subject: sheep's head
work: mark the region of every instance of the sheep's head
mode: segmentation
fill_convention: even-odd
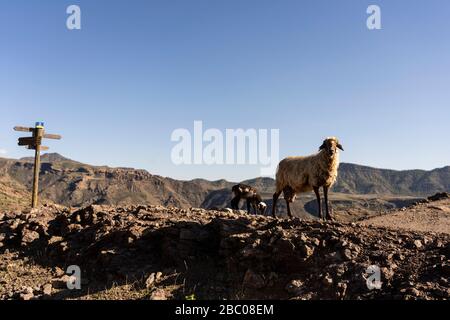
[[[266,211],[267,207],[267,204],[263,202],[259,202],[259,204],[257,206],[258,210],[261,215],[264,215]]]
[[[319,150],[325,150],[328,154],[332,156],[337,153],[338,150],[337,149],[344,151],[343,147],[341,145],[336,137],[329,137],[324,140],[322,145],[320,146]]]

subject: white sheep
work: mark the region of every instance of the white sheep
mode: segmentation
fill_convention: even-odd
[[[321,145],[317,154],[304,157],[300,156],[287,157],[279,163],[276,175],[276,190],[273,196],[272,214],[275,218],[275,209],[278,198],[283,191],[286,202],[288,216],[292,218],[289,202],[293,202],[297,193],[307,192],[314,190],[316,195],[318,204],[319,218],[322,218],[321,202],[318,188],[323,187],[325,201],[326,215],[326,219],[332,220],[329,210],[328,197],[328,191],[336,180],[338,172],[339,160],[339,152],[337,149],[344,150],[336,137],[328,137]]]

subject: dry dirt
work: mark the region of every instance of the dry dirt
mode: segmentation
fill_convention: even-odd
[[[365,220],[360,224],[366,226],[370,225],[375,226],[387,227],[396,230],[401,229],[425,232],[433,232],[450,234],[450,199],[430,204],[428,203],[421,203],[407,209],[405,208]]]
[[[122,207],[90,206],[76,211],[54,205],[46,206],[30,212],[16,212],[0,213],[0,299],[288,299],[449,299],[450,295],[450,236],[448,232],[448,220],[449,199],[443,199],[417,205],[407,209],[356,223],[326,222],[296,219],[290,220],[248,215],[243,212],[169,208],[161,206],[138,206]],[[69,277],[64,272],[69,265],[79,265],[81,272],[81,290],[68,290],[66,284]],[[380,289],[368,290],[366,269],[373,265],[380,268],[382,285]]]

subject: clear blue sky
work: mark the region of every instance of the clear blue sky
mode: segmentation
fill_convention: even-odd
[[[175,128],[192,129],[194,120],[202,120],[206,128],[280,128],[281,157],[314,153],[325,136],[335,135],[339,137],[346,151],[341,154],[341,161],[394,169],[428,169],[450,165],[450,148],[447,141],[450,135],[450,2],[446,0],[417,1],[345,0],[340,1],[234,0],[67,1],[59,0],[49,1],[0,0],[0,148],[2,156],[16,158],[32,154],[16,144],[19,135],[12,131],[13,125],[33,125],[37,119],[45,121],[48,132],[61,133],[64,140],[47,142],[53,152],[90,164],[144,168],[155,174],[185,179],[200,177],[213,179],[224,178],[235,181],[257,176],[260,168],[253,166],[174,166],[169,157],[174,144],[169,138]],[[378,4],[382,11],[382,30],[369,31],[366,27],[366,9],[369,4]],[[70,31],[66,28],[66,8],[71,4],[80,5],[82,13],[82,30]]]

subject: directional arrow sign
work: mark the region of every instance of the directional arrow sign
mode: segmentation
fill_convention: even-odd
[[[61,138],[61,136],[56,134],[45,134],[44,133],[43,138],[53,139],[60,140]]]
[[[18,139],[18,144],[19,146],[36,145],[36,139],[33,137],[23,137]]]
[[[16,131],[27,132],[31,132],[35,129],[34,128],[26,127],[19,126],[15,126],[14,129]]]

